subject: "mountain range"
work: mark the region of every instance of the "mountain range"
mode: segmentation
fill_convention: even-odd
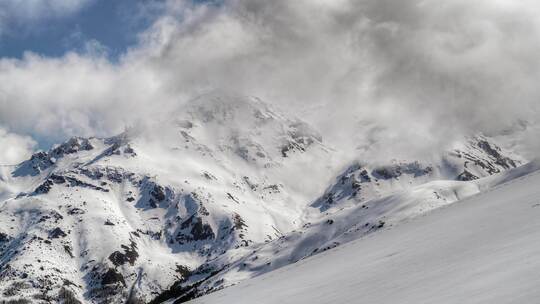
[[[243,282],[301,261],[304,268],[326,252],[350,242],[358,247],[354,254],[362,257],[364,240],[391,230],[396,235],[402,226],[435,210],[486,192],[508,180],[522,176],[523,167],[535,168],[514,143],[526,124],[499,134],[472,134],[449,144],[450,148],[428,159],[389,159],[385,161],[364,159],[361,153],[352,158],[325,139],[317,129],[301,119],[293,117],[258,98],[215,90],[194,99],[174,112],[168,113],[143,127],[133,127],[116,136],[107,138],[89,138],[75,137],[46,151],[39,151],[22,163],[0,167],[0,297],[7,303],[182,303]],[[358,133],[368,132],[370,127],[358,128]],[[341,265],[347,266],[347,260],[340,260]]]

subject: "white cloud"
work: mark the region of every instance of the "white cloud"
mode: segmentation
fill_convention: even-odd
[[[520,119],[536,119],[540,89],[535,80],[540,76],[540,6],[535,1],[483,0],[473,2],[462,0],[402,0],[316,0],[226,0],[220,5],[192,5],[190,1],[170,0],[165,5],[165,13],[141,37],[141,44],[133,48],[114,65],[95,52],[82,55],[69,54],[62,58],[52,59],[29,54],[22,60],[0,60],[0,121],[16,130],[49,137],[71,135],[106,135],[121,131],[126,124],[158,115],[203,90],[218,87],[255,95],[279,104],[292,112],[309,118],[331,138],[341,145],[361,146],[360,140],[374,141],[373,147],[395,151],[429,150],[435,147],[440,148],[457,136],[478,131],[496,131]]]
[[[74,14],[78,12],[87,5],[96,0],[4,0],[0,2],[0,35],[7,33],[15,34],[11,30],[15,25],[18,27],[22,26],[28,28],[50,18],[55,18],[62,17]]]
[[[4,15],[13,18],[21,18],[27,20],[35,20],[53,16],[62,16],[75,13],[93,0],[5,0],[0,3]]]
[[[10,133],[4,129],[0,127],[0,165],[10,165],[17,164],[22,161],[26,159],[31,155],[34,148],[36,144],[30,137],[17,135],[17,134]]]

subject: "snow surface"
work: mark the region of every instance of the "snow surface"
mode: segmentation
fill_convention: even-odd
[[[340,147],[332,146],[304,121],[281,112],[259,99],[216,91],[204,95],[149,125],[136,127],[112,138],[73,138],[49,151],[35,153],[29,160],[17,165],[0,167],[0,297],[7,300],[30,299],[35,303],[66,302],[66,294],[83,303],[162,302],[184,296],[184,300],[210,293],[275,270],[402,223],[490,188],[525,173],[513,170],[513,175],[497,175],[526,162],[513,142],[519,134],[511,132],[497,136],[475,135],[453,144],[453,148],[431,159],[372,161],[362,158],[361,153],[352,159]]]
[[[313,257],[189,302],[195,304],[234,303],[281,303],[309,304],[316,303],[530,303],[536,303],[540,298],[540,219],[540,171],[528,172],[538,169],[538,164],[530,164],[492,179],[492,188],[482,193],[417,218],[393,228],[383,230]]]

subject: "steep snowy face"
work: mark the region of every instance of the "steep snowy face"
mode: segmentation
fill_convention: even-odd
[[[537,257],[539,249],[540,223],[537,219],[540,214],[539,196],[540,170],[539,163],[533,163],[486,180],[490,186],[497,186],[459,204],[453,205],[366,238],[349,243],[338,250],[332,250],[275,272],[189,302],[194,304],[233,303],[349,303],[361,300],[367,303],[422,303],[426,301],[434,303],[510,303],[516,301],[520,303],[534,303],[540,296],[538,289],[540,262]],[[247,266],[254,262],[246,261]]]
[[[372,164],[367,161],[351,165],[342,173],[336,177],[335,182],[322,196],[312,203],[311,207],[318,208],[320,212],[330,213],[341,208],[379,198],[396,192],[401,191],[436,180],[465,181],[473,181],[514,168],[524,163],[524,159],[510,151],[497,146],[497,140],[480,135],[465,139],[462,143],[457,143],[454,149],[441,155],[437,162],[428,162],[419,160],[409,161],[402,161],[392,160],[387,165]]]
[[[463,199],[479,192],[486,187],[486,177],[514,168],[525,161],[521,158],[496,144],[497,140],[483,136],[467,138],[463,143],[457,144],[455,149],[442,155],[439,162],[403,161],[393,161],[385,165],[366,162],[352,164],[336,177],[334,182],[304,210],[302,226],[272,242],[252,247],[252,251],[241,257],[222,256],[208,263],[212,269],[222,269],[219,273],[214,274],[197,287],[197,293],[203,294],[235,284],[244,279],[257,276],[333,248],[389,226],[393,226],[427,212]],[[465,179],[463,172],[474,172],[476,177]]]
[[[216,91],[197,98],[143,128],[133,128],[112,138],[74,138],[45,152],[39,152],[17,166],[0,168],[0,277],[0,296],[8,299],[29,298],[41,303],[74,300],[91,303],[160,302],[181,296],[185,299],[225,287],[302,259],[478,192],[481,178],[518,166],[524,160],[498,145],[494,138],[482,136],[469,138],[435,162],[419,160],[380,162],[343,160],[338,147],[327,147],[318,132],[301,120],[284,114],[256,98]]]
[[[114,303],[130,299],[151,300],[177,281],[206,276],[212,271],[201,266],[205,261],[229,254],[243,254],[248,246],[272,240],[293,229],[308,198],[300,187],[288,187],[291,172],[303,172],[302,167],[313,158],[320,159],[321,166],[330,155],[316,132],[300,120],[286,117],[255,98],[209,94],[201,97],[142,132],[130,131],[112,138],[74,138],[46,152],[39,152],[4,175],[12,190],[3,192],[4,199],[0,208],[0,222],[9,224],[0,227],[1,289],[6,297],[34,298],[38,301],[55,301],[62,297],[79,299],[94,303]]]
[[[297,152],[304,152],[315,143],[320,144],[323,139],[312,128],[302,121],[286,117],[273,110],[265,103],[254,97],[240,97],[224,94],[210,93],[194,100],[187,106],[186,111],[190,120],[178,120],[178,125],[183,129],[182,134],[186,139],[197,138],[204,144],[214,150],[225,152],[231,152],[248,162],[264,167],[280,165],[281,160]]]

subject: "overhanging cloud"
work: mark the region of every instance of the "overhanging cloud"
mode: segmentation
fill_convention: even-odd
[[[28,158],[31,154],[36,144],[30,137],[18,135],[13,133],[8,132],[5,128],[0,127],[0,166],[3,166],[17,164],[22,161]]]
[[[482,1],[388,0],[300,0],[296,1],[230,0],[219,4],[194,5],[186,1],[167,1],[163,15],[141,37],[140,44],[130,50],[115,64],[96,54],[81,55],[73,53],[54,59],[30,55],[21,60],[3,59],[0,63],[0,121],[18,131],[41,137],[60,138],[70,135],[112,135],[138,120],[149,120],[210,88],[223,88],[261,97],[313,122],[335,144],[356,149],[368,140],[374,148],[399,151],[442,148],[453,139],[463,135],[483,131],[495,132],[506,128],[521,119],[536,120],[540,90],[536,82],[540,69],[540,5],[533,1]]]

